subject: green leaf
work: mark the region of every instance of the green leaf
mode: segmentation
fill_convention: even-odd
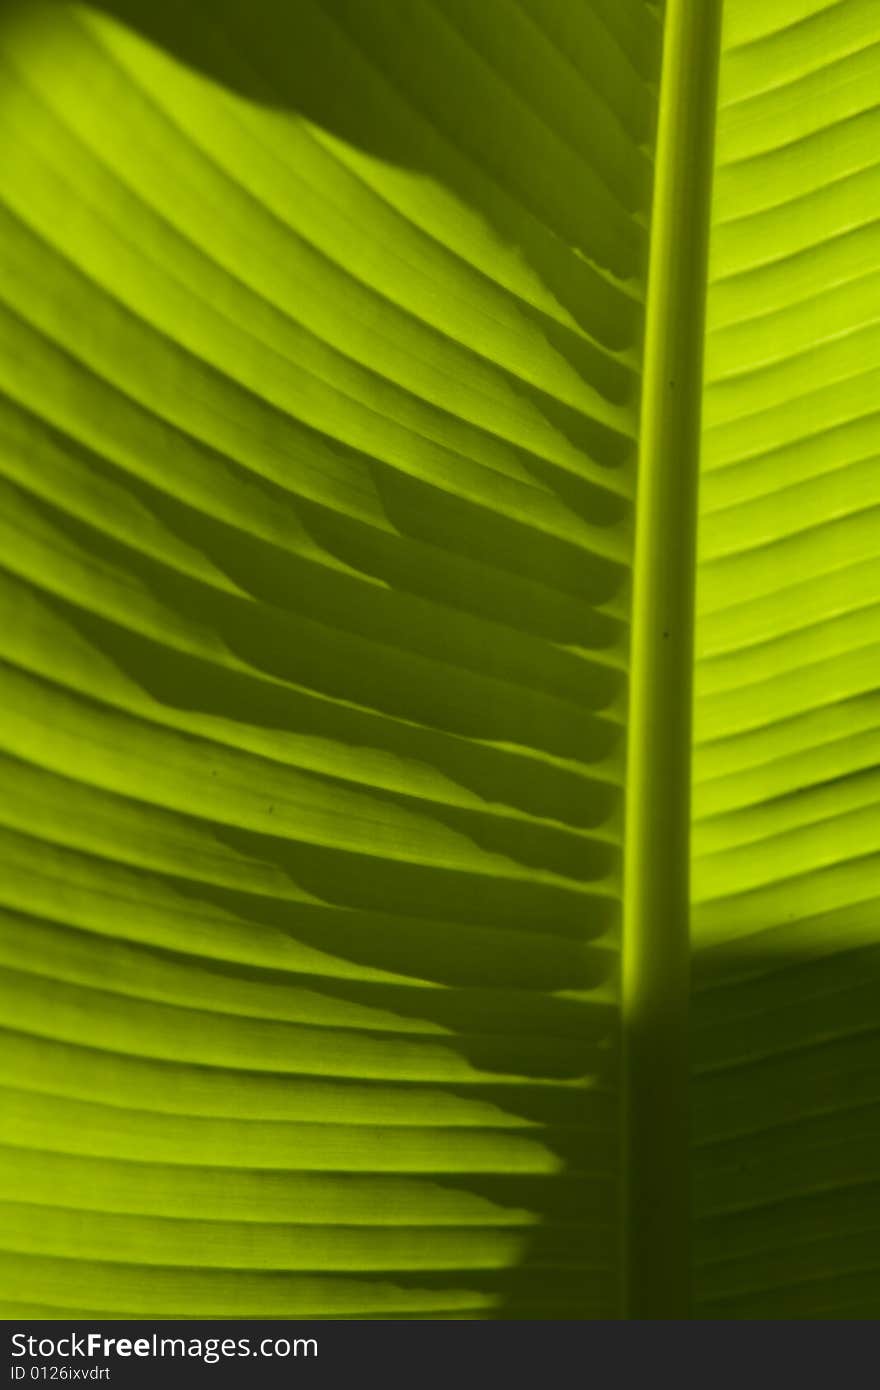
[[[221,0],[182,7],[159,0],[13,0],[0,19],[0,494],[1,999],[6,1066],[0,1115],[0,1308],[7,1317],[643,1318],[872,1316],[878,1309],[874,1161],[877,1137],[877,517],[875,133],[880,15],[862,0],[725,0],[691,0]]]
[[[694,775],[694,1165],[698,1315],[716,1318],[855,1318],[876,1316],[880,1303],[876,1166],[880,1072],[877,1032],[880,962],[877,928],[878,540],[877,290],[880,248],[875,216],[879,11],[859,1],[835,5],[784,3],[727,7],[718,120],[705,388]]]

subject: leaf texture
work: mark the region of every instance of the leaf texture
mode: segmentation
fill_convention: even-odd
[[[0,1102],[0,1308],[7,1317],[586,1318],[620,1313],[620,944],[633,533],[661,16],[646,0],[257,0],[176,6],[152,0],[21,0],[0,12],[0,529],[0,856],[0,952],[4,1077]],[[703,403],[692,840],[695,1317],[862,1318],[880,1307],[876,1163],[880,1096],[878,898],[878,169],[880,17],[875,0],[725,0]]]
[[[7,1316],[591,1317],[617,1312],[619,910],[632,511],[659,20],[642,1],[307,0],[184,7],[121,3],[12,7],[0,32],[3,145],[0,448],[3,542],[0,639],[3,1028],[2,1293]]]
[[[877,1165],[880,1105],[878,898],[878,606],[880,247],[877,219],[880,46],[880,11],[871,3],[806,0],[729,1],[725,10],[709,297],[701,507],[693,849],[695,970],[694,1059],[697,1315],[713,1318],[855,1318],[876,1316],[880,1302]]]

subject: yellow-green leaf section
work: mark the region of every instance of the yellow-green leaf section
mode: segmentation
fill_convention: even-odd
[[[3,1028],[1,1292],[7,1316],[616,1317],[620,1277],[619,949],[631,550],[660,22],[641,0],[570,5],[567,0],[347,0],[169,5],[29,3],[7,7],[0,39],[2,141],[0,416],[3,555],[0,637]]]
[[[880,1197],[877,1186],[880,1097],[878,900],[880,700],[880,509],[880,235],[877,220],[879,182],[880,7],[864,0],[824,3],[814,0],[727,0],[721,65],[707,334],[698,595],[693,860],[695,979],[693,1018],[697,1315],[713,1318],[872,1318],[880,1311]]]

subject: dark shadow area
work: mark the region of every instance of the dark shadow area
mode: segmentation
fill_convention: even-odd
[[[624,186],[609,192],[569,141],[548,130],[525,137],[534,160],[523,161],[521,129],[532,124],[511,88],[512,74],[492,70],[498,56],[481,53],[467,5],[413,5],[407,0],[380,0],[366,8],[356,0],[301,0],[293,10],[260,0],[243,7],[237,0],[177,7],[144,0],[103,0],[96,6],[132,26],[189,65],[255,103],[297,112],[326,130],[392,164],[426,172],[471,207],[476,208],[510,245],[517,246],[561,304],[602,344],[619,350],[638,338],[639,307],[592,267],[592,260],[623,280],[642,274],[646,236],[630,215],[645,205],[651,175],[647,161],[634,163]],[[632,61],[617,50],[618,65],[633,71]],[[584,196],[571,198],[570,188],[580,186]]]
[[[695,1317],[705,1319],[840,1319],[877,1317],[880,1302],[880,945],[868,944],[876,932],[876,902],[864,907],[859,931],[841,921],[848,913],[828,913],[805,924],[799,950],[784,946],[785,927],[767,922],[765,943],[754,937],[696,953],[692,1010]]]

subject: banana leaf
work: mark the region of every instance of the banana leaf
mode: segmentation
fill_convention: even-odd
[[[0,8],[0,777],[0,959],[4,1066],[0,1107],[0,1312],[7,1318],[651,1319],[870,1318],[880,1313],[880,932],[878,928],[880,487],[879,7],[869,0],[470,0],[7,0]]]

